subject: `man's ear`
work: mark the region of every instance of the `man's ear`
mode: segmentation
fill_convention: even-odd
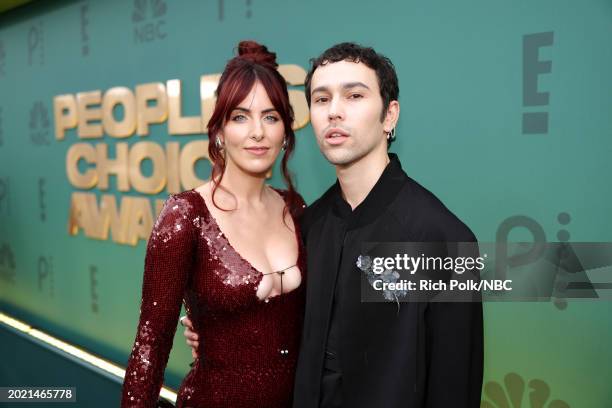
[[[386,133],[391,132],[396,127],[400,112],[400,106],[398,100],[394,100],[389,103],[383,123],[383,128]]]

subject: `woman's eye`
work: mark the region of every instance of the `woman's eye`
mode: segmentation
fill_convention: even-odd
[[[232,117],[232,121],[241,122],[245,121],[246,120],[246,116],[242,114],[237,114]]]
[[[268,115],[263,119],[269,122],[275,123],[279,121],[279,120],[276,116],[272,115]]]

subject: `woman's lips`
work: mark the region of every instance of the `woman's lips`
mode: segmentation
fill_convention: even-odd
[[[268,147],[250,147],[248,148],[244,148],[250,153],[259,156],[266,154],[269,149]]]

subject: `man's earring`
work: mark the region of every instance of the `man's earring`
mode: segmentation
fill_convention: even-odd
[[[215,144],[218,150],[222,150],[224,147],[223,143],[219,137],[217,137],[215,141]]]
[[[286,151],[288,142],[287,143],[287,138],[285,135],[285,137],[282,144],[282,150],[285,151]]]
[[[396,137],[395,134],[395,128],[394,128],[389,132],[387,134],[387,140],[392,141],[394,141]]]

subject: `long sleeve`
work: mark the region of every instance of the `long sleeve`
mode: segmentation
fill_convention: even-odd
[[[427,337],[428,345],[428,368],[426,408],[445,408],[449,407],[464,408],[478,408],[480,404],[483,372],[483,330],[482,303],[431,303],[429,306],[427,324],[428,333]]]
[[[427,356],[427,373],[426,408],[432,408],[476,408],[480,407],[480,402],[483,374],[483,315],[482,304],[479,297],[472,302],[435,302],[429,303],[425,316],[426,328]],[[472,235],[457,242],[476,242],[476,238]],[[469,256],[478,257],[477,247],[473,246],[473,253]]]
[[[138,328],[133,348],[129,360],[123,386],[121,407],[155,407],[163,380],[163,374],[166,366],[176,329],[185,287],[192,267],[196,249],[194,227],[192,216],[193,206],[187,199],[176,195],[167,199],[156,221],[147,244],[142,291],[142,298]]]

